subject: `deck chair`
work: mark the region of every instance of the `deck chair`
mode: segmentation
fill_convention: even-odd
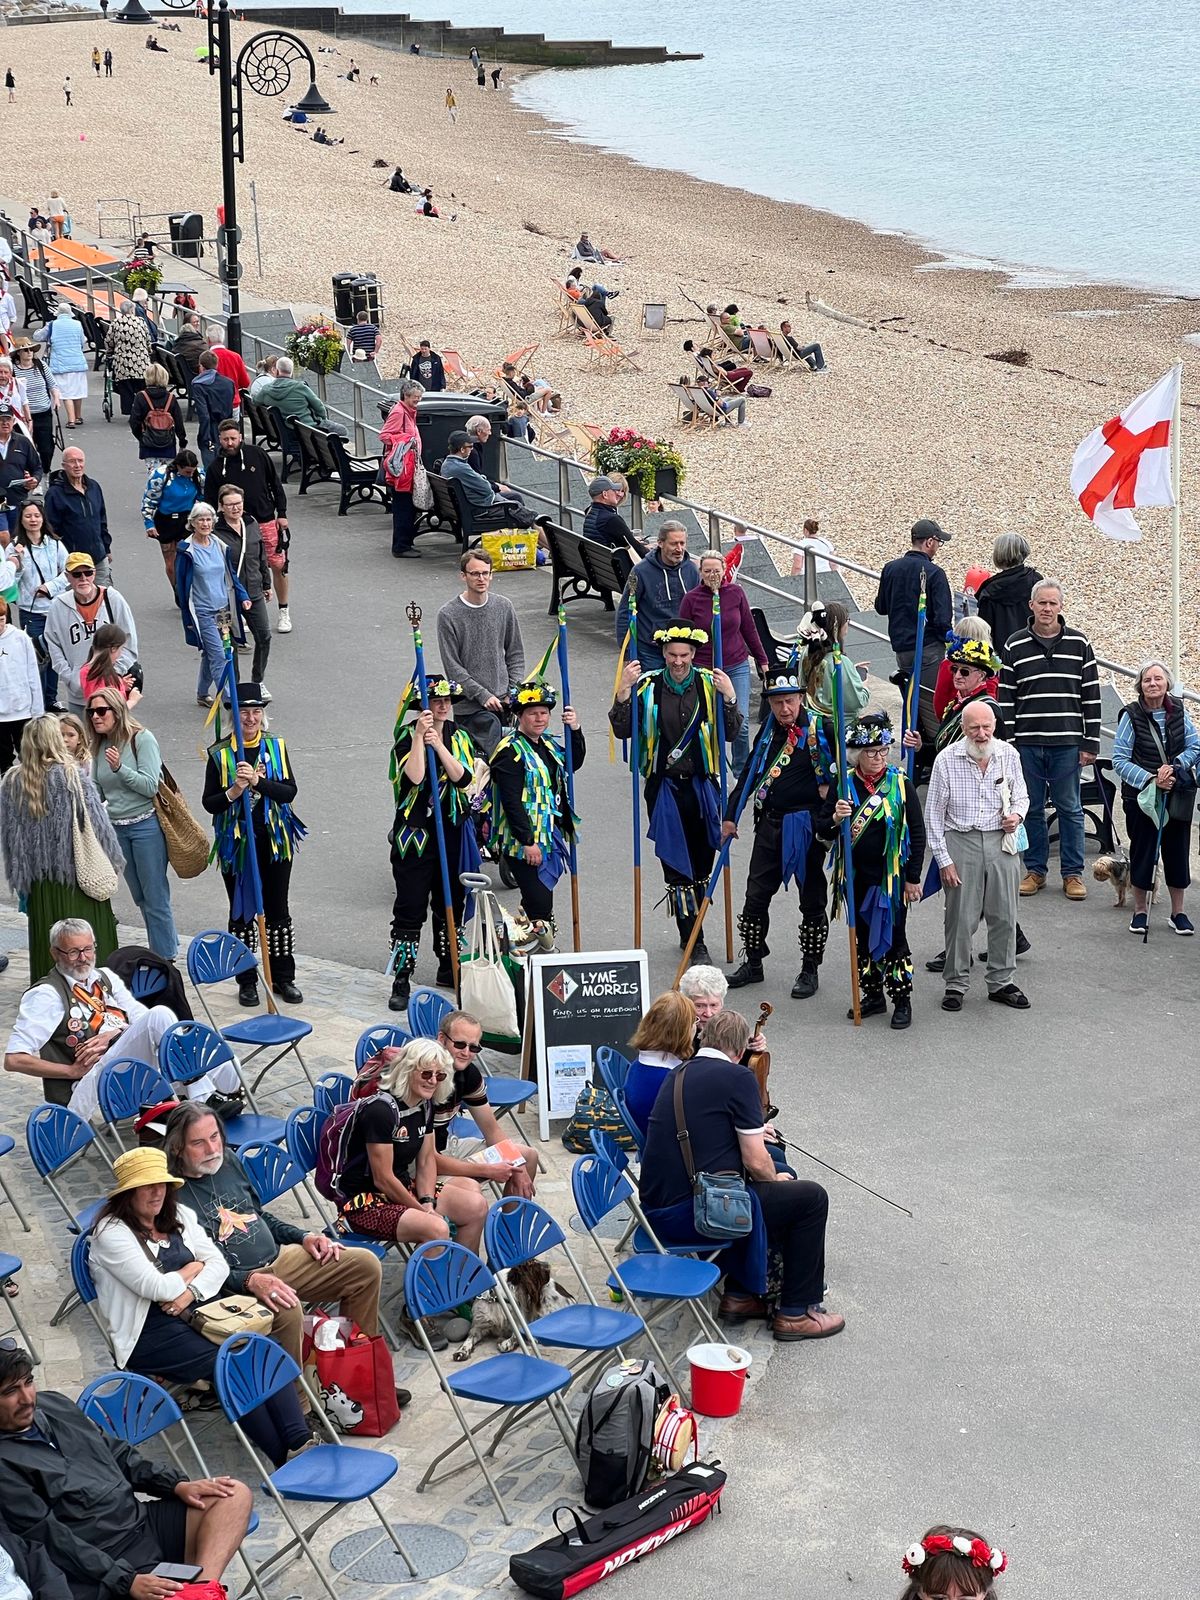
[[[750,342],[750,350],[744,353],[751,355],[755,361],[764,363],[769,366],[780,366],[784,364],[774,339],[766,329],[746,329]]]
[[[543,412],[534,412],[538,447],[556,453],[562,451],[573,456],[575,452],[576,440],[569,426],[559,414],[547,411]]]
[[[688,394],[696,414],[702,423],[706,420],[710,427],[736,426],[732,416],[721,409],[719,402],[710,396],[706,388],[688,385]]]
[[[741,394],[728,372],[713,359],[696,355],[695,362],[698,378],[701,385],[714,387],[719,394]]]
[[[710,316],[709,321],[715,349],[728,353],[737,358],[740,363],[752,354],[751,349],[743,350],[737,342],[729,336],[718,320]]]
[[[638,354],[638,350],[626,351],[618,341],[603,335],[596,336],[586,335],[584,341],[588,351],[589,365],[595,368],[602,368],[613,374],[626,364],[638,373],[642,370],[633,358]]]
[[[574,320],[571,314],[571,308],[575,302],[567,290],[563,281],[551,276],[550,281],[557,293],[559,325],[556,333],[560,336],[571,331],[574,325]]]
[[[446,374],[448,387],[458,390],[472,390],[482,387],[484,381],[478,372],[466,365],[460,353],[453,350],[443,349],[442,354],[443,366]]]
[[[693,429],[700,425],[700,419],[692,402],[688,385],[681,383],[669,383],[667,387],[670,394],[677,400],[677,422],[685,429]]]
[[[590,464],[593,458],[595,445],[604,438],[603,430],[597,426],[564,419],[564,425],[575,442],[575,459]]]
[[[666,327],[668,306],[664,303],[644,303],[642,310],[642,327],[643,331],[654,334],[660,334],[664,332]]]
[[[515,368],[518,375],[522,373],[540,346],[538,341],[518,349],[503,357],[497,368],[498,377],[504,364],[510,364]]]
[[[590,336],[603,339],[607,336],[590,311],[580,303],[572,302],[570,310],[576,330],[583,337]]]

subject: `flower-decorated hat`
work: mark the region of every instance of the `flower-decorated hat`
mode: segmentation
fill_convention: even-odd
[[[557,695],[552,685],[543,682],[530,680],[520,684],[512,691],[509,702],[511,710],[518,716],[525,711],[539,707],[552,708],[557,704]]]
[[[894,734],[891,719],[886,711],[881,710],[861,713],[851,725],[847,737],[847,748],[859,750],[885,748],[894,742]]]
[[[662,646],[672,643],[685,643],[693,648],[710,643],[708,632],[681,619],[675,619],[664,628],[657,630],[653,636],[654,642]]]
[[[445,674],[435,669],[427,671],[427,689],[429,698],[447,698],[453,700],[459,700],[463,698],[462,684],[448,678]],[[412,709],[420,711],[419,701]]]
[[[946,658],[949,662],[971,666],[990,675],[999,673],[1002,663],[987,640],[965,639],[951,631],[947,635],[947,651]]]

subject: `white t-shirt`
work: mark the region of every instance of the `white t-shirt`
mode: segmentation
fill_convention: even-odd
[[[17,1576],[12,1559],[7,1550],[0,1544],[0,1600],[33,1600],[31,1591],[22,1579]]]
[[[24,994],[6,1046],[6,1053],[20,1053],[38,1056],[64,1017],[63,1001],[56,988],[47,983],[41,982],[30,987]],[[101,1025],[99,1034],[116,1036],[130,1023],[146,1014],[147,1008],[135,998],[121,979],[108,968],[95,969],[84,979],[75,980],[83,987],[89,987],[100,972],[110,981],[112,994],[107,999],[105,1020]],[[82,1031],[87,1018],[81,1005],[77,1014]],[[113,1012],[125,1013],[118,1018]]]

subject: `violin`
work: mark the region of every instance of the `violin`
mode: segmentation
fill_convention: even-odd
[[[765,1117],[770,1118],[777,1115],[777,1108],[770,1103],[767,1090],[767,1082],[771,1065],[771,1055],[769,1050],[761,1049],[748,1052],[745,1063],[755,1075],[759,1088]],[[765,1001],[760,1004],[760,1012],[751,1032],[752,1038],[762,1033],[767,1022],[773,1013],[773,1005]]]

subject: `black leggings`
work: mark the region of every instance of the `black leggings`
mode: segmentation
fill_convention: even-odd
[[[7,772],[19,758],[21,741],[28,719],[17,719],[9,721],[0,721],[0,774]]]
[[[1130,881],[1139,890],[1149,891],[1152,887],[1156,854],[1157,828],[1137,803],[1136,796],[1124,797],[1124,814],[1129,835]],[[1165,882],[1169,888],[1184,889],[1190,885],[1189,853],[1191,821],[1167,819],[1161,837],[1161,857]]]
[[[520,891],[522,906],[529,920],[553,922],[553,891],[546,888],[539,876],[539,868],[531,865],[519,856],[509,856],[508,860]]]
[[[820,1184],[810,1181],[754,1181],[753,1185],[763,1211],[769,1245],[782,1256],[783,1275],[778,1309],[781,1314],[799,1316],[822,1299],[825,1269],[825,1232],[828,1209],[828,1194]],[[727,1279],[727,1287],[738,1292],[745,1291]]]
[[[52,408],[45,411],[31,414],[33,443],[38,453],[44,473],[49,473],[55,449],[55,415]]]

